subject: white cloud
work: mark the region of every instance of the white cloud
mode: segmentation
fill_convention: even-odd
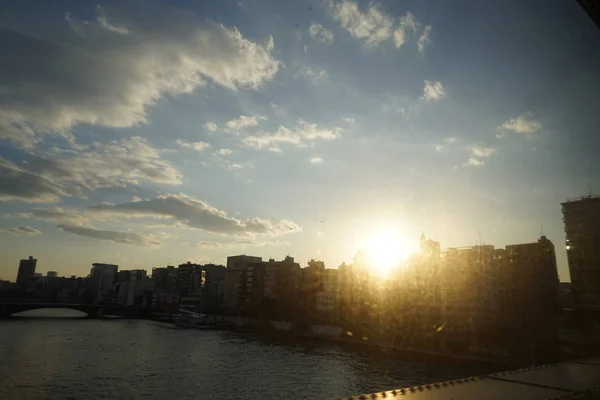
[[[240,171],[243,169],[243,166],[239,164],[236,163],[232,163],[228,165],[228,169],[231,171],[235,172]]]
[[[443,149],[443,145],[436,145],[435,148],[437,152],[438,150],[438,152],[442,150]]]
[[[79,21],[69,13],[64,17],[74,30],[86,35],[86,39],[42,28],[43,38],[28,32],[13,32],[12,46],[24,50],[11,52],[12,56],[0,65],[0,84],[3,101],[0,113],[0,139],[8,138],[24,146],[31,146],[41,135],[51,133],[60,134],[72,140],[70,129],[77,124],[88,124],[119,128],[148,123],[147,109],[165,95],[189,94],[209,82],[234,90],[241,88],[257,89],[265,82],[273,79],[282,64],[272,56],[274,46],[272,37],[262,44],[248,40],[235,27],[231,28],[206,20],[176,27],[158,24],[153,20],[145,20],[143,14],[122,16],[124,21],[135,27],[135,34],[105,34],[107,28],[124,32],[122,26],[118,27],[102,18],[98,21]],[[19,75],[13,72],[23,65],[35,65],[36,68],[20,68]]]
[[[478,167],[485,165],[485,162],[476,158],[469,158],[467,162],[463,164],[463,165],[467,166]]]
[[[217,150],[214,154],[217,155],[221,156],[225,156],[233,154],[233,151],[230,149],[225,148]]]
[[[207,149],[211,148],[211,146],[209,143],[200,141],[198,142],[190,142],[184,141],[180,139],[177,139],[176,142],[177,145],[182,148],[196,150],[194,151],[201,152]]]
[[[310,163],[314,165],[322,164],[324,160],[320,157],[313,157],[310,159]]]
[[[383,12],[378,6],[371,1],[365,10],[361,10],[357,2],[352,0],[329,0],[329,7],[332,17],[355,38],[363,40],[366,45],[376,45],[391,38],[396,48],[400,48],[406,43],[408,39],[413,39],[421,28],[422,24],[418,22],[412,13],[408,12],[397,20]],[[426,47],[431,44],[430,36],[432,27],[428,25],[423,28],[417,40],[417,45],[420,52],[423,53]]]
[[[0,229],[0,233],[5,233],[17,236],[37,236],[41,234],[42,232],[34,228],[26,226],[19,226],[21,227],[17,227],[5,229]]]
[[[162,247],[164,243],[161,239],[169,236],[163,232],[153,233],[143,233],[127,232],[108,230],[102,230],[89,225],[58,224],[58,228],[69,233],[85,237],[96,239],[112,241],[118,243],[155,247]]]
[[[432,28],[429,24],[424,29],[422,33],[419,37],[417,41],[418,48],[420,53],[424,54],[426,48],[431,45],[432,42],[430,37]]]
[[[353,118],[346,117],[342,118],[343,121],[349,123],[354,123],[355,121],[355,119]]]
[[[392,35],[394,20],[384,13],[375,5],[371,3],[365,11],[361,10],[356,2],[349,0],[345,0],[338,2],[331,0],[329,3],[332,16],[345,29],[355,38],[363,40],[368,45],[375,45],[389,38]]]
[[[413,35],[417,29],[417,22],[412,13],[408,12],[407,11],[406,15],[400,18],[398,26],[393,34],[393,38],[396,48],[402,47],[405,43],[407,39],[407,36]]]
[[[301,147],[317,140],[334,140],[341,137],[341,128],[328,129],[320,127],[316,124],[310,124],[301,118],[297,120],[295,128],[292,130],[281,125],[275,133],[268,133],[260,132],[256,135],[246,137],[243,141],[248,147],[273,149],[278,147],[279,144],[289,144]]]
[[[485,147],[477,145],[469,147],[470,153],[471,151],[470,157],[467,162],[462,165],[468,166],[479,167],[485,165],[485,161],[482,159],[490,157],[493,153],[494,154],[496,150],[490,147]]]
[[[240,117],[236,119],[231,120],[226,123],[225,131],[231,133],[239,133],[240,130],[252,127],[258,126],[258,120],[256,116],[250,116],[240,115]],[[264,117],[260,117],[260,119],[264,119]]]
[[[211,122],[208,122],[203,125],[204,130],[208,131],[209,132],[215,132],[218,128],[216,124]]]
[[[130,184],[137,185],[145,181],[174,185],[181,184],[182,174],[168,161],[162,158],[159,151],[145,139],[138,136],[105,143],[92,143],[89,147],[68,150],[55,148],[42,155],[32,153],[18,166],[0,157],[0,200],[18,200],[28,202],[56,202],[62,197],[75,195],[81,197],[99,188],[125,187]]]
[[[111,32],[117,33],[123,35],[129,34],[129,30],[123,26],[116,26],[112,24],[108,21],[108,17],[103,8],[99,5],[97,5],[97,20],[100,25],[105,29]]]
[[[495,148],[477,146],[473,146],[472,148],[471,146],[471,155],[474,157],[482,158],[491,156],[495,151]]]
[[[445,89],[440,81],[433,81],[426,80],[424,83],[424,87],[422,99],[426,101],[438,101],[444,98],[446,95]]]
[[[526,112],[521,115],[515,118],[505,121],[498,129],[500,132],[496,135],[499,139],[504,136],[505,131],[511,131],[516,133],[523,134],[529,137],[534,137],[537,132],[542,129],[542,125],[539,121],[535,120],[533,114],[530,112]]]
[[[37,208],[30,212],[13,214],[8,217],[24,218],[48,221],[59,223],[82,224],[88,221],[88,218],[80,214],[70,211],[66,211],[59,207],[55,207],[51,208]]]
[[[194,199],[183,194],[169,194],[160,196],[154,199],[118,204],[104,204],[88,207],[85,213],[114,216],[119,216],[124,218],[141,217],[149,217],[173,220],[176,227],[197,229],[215,233],[240,236],[258,234],[275,236],[298,231],[302,228],[290,220],[274,220],[256,218],[240,219],[228,216],[225,211],[220,210],[202,201]]]
[[[310,80],[315,85],[319,84],[327,80],[328,74],[326,70],[322,69],[320,70],[309,67],[304,67],[299,70],[299,75],[300,75]]]
[[[448,137],[444,139],[444,142],[451,144],[457,142],[458,140],[458,138],[456,137]]]
[[[333,33],[329,30],[323,27],[323,25],[313,22],[309,28],[309,32],[312,37],[322,42],[326,43],[330,43],[333,41],[334,37]]]

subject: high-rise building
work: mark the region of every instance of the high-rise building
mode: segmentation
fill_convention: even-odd
[[[35,276],[35,272],[37,261],[37,259],[35,259],[30,255],[29,258],[20,260],[16,283],[21,284],[25,284],[27,281]]]
[[[104,295],[112,290],[118,270],[118,265],[99,263],[94,263],[90,273],[89,287],[92,291],[96,300],[99,301],[104,299]]]
[[[57,272],[55,271],[47,271],[47,273],[46,277],[49,278],[56,278],[57,276]]]
[[[199,295],[203,286],[205,275],[201,265],[189,262],[179,265],[177,276],[177,289],[181,297],[187,296]]]
[[[209,313],[219,311],[224,302],[224,288],[226,269],[225,267],[221,265],[208,264],[203,266],[203,270],[205,271],[205,282],[203,294],[203,311]]]
[[[237,313],[240,309],[240,305],[241,301],[240,294],[245,289],[246,283],[241,280],[247,275],[247,269],[250,264],[262,263],[262,258],[260,257],[244,255],[239,255],[237,256],[229,256],[227,259],[227,265],[225,273],[224,288],[224,295],[223,304],[225,311],[231,314]]]
[[[593,196],[589,195],[562,203],[563,218],[565,227],[567,256],[572,285],[572,293],[575,308],[595,308],[600,307],[600,196]]]

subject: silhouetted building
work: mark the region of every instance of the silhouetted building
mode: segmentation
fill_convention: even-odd
[[[48,271],[46,275],[47,278],[56,278],[57,276],[57,272],[55,271]]]
[[[35,259],[30,255],[29,258],[20,260],[18,272],[16,282],[22,285],[26,283],[27,281],[35,276],[35,272],[37,261],[37,259]]]
[[[173,266],[168,266],[166,267],[152,268],[153,292],[154,293],[153,300],[155,305],[160,308],[172,306],[179,303],[179,295],[176,290],[177,286],[178,269]]]
[[[131,271],[129,270],[121,270],[116,273],[115,279],[115,283],[128,282],[131,278]]]
[[[90,273],[89,288],[92,292],[96,302],[100,302],[105,300],[107,294],[112,291],[119,265],[99,263],[94,263]]]
[[[565,226],[567,255],[572,285],[573,300],[575,308],[600,308],[600,196],[586,196],[562,203],[563,218]]]
[[[554,244],[544,236],[543,235],[536,243],[523,244],[506,246],[506,258],[502,264],[503,274],[502,301],[506,302],[505,312],[512,337],[511,345],[522,351],[535,352],[536,359],[545,354],[550,354],[556,347],[558,335],[559,295],[559,283]]]
[[[201,265],[189,262],[179,265],[177,276],[177,290],[181,297],[194,296],[200,296],[204,281],[204,272]]]
[[[225,273],[223,305],[226,313],[234,314],[239,312],[241,303],[240,292],[247,283],[247,277],[246,282],[242,281],[247,274],[247,268],[250,264],[261,263],[262,259],[261,257],[242,255],[232,256],[227,257],[227,265]]]
[[[221,265],[208,264],[203,266],[203,270],[205,271],[205,281],[203,293],[203,311],[207,313],[215,313],[220,311],[223,305],[224,297],[225,280],[226,268]]]

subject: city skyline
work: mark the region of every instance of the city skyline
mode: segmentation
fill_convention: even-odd
[[[320,258],[330,269],[350,261],[359,248],[398,243],[397,257],[418,249],[421,232],[451,248],[487,243],[497,247],[534,241],[542,232],[555,244],[560,280],[569,281],[561,202],[600,188],[596,104],[600,103],[600,54],[597,28],[576,2],[482,4],[408,1],[400,3],[340,0],[284,2],[246,0],[211,4],[153,2],[120,4],[62,1],[32,9],[18,3],[0,5],[0,39],[9,55],[0,64],[0,279],[15,280],[15,265],[30,254],[39,259],[38,270],[82,276],[95,261],[145,269],[187,261],[220,264],[233,252],[282,259],[289,253],[304,266],[309,259]],[[35,23],[43,14],[44,24]]]

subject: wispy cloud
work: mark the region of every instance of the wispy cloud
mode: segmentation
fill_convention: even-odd
[[[341,137],[341,128],[335,128],[331,129],[320,127],[316,124],[309,123],[300,118],[297,121],[296,125],[292,130],[281,125],[275,133],[260,133],[256,135],[250,136],[244,139],[244,144],[249,147],[260,148],[270,148],[268,149],[278,148],[278,145],[287,143],[296,146],[305,146],[317,140],[334,140]]]
[[[422,99],[426,101],[430,101],[431,102],[440,100],[446,97],[446,93],[445,89],[443,85],[440,81],[433,81],[425,80],[424,83],[424,87]]]
[[[313,84],[317,85],[327,80],[328,74],[325,69],[316,69],[309,67],[304,67],[299,70],[298,75],[302,76],[310,80]]]
[[[485,162],[476,158],[469,158],[467,162],[462,165],[473,167],[480,167],[486,164],[485,163]]]
[[[82,225],[60,224],[57,227],[66,232],[80,236],[96,239],[111,241],[118,243],[155,247],[162,247],[164,243],[162,240],[168,234],[162,233],[145,233],[127,232],[108,230],[104,230],[96,228],[90,225]]]
[[[258,126],[258,119],[265,119],[265,117],[261,117],[257,118],[256,116],[252,116],[240,115],[240,117],[236,119],[231,120],[226,123],[225,132],[237,134],[244,129]]]
[[[540,132],[542,125],[539,121],[535,120],[533,114],[530,112],[526,112],[521,115],[515,118],[510,119],[506,121],[498,127],[498,133],[496,137],[500,138],[505,136],[506,131],[511,131],[516,133],[525,135],[528,137],[534,137],[539,130]]]
[[[176,143],[177,145],[182,148],[194,150],[198,152],[202,152],[212,147],[209,143],[200,141],[198,142],[188,142],[177,138]]]
[[[356,39],[363,40],[367,46],[375,46],[389,39],[392,40],[396,48],[401,48],[410,39],[416,38],[417,33],[421,31],[417,40],[417,45],[420,52],[424,53],[426,47],[431,44],[430,36],[432,28],[429,24],[422,29],[422,24],[418,22],[412,13],[408,12],[403,16],[397,19],[387,14],[376,4],[372,2],[365,8],[361,9],[357,1],[350,0],[329,0],[329,6],[330,12],[333,18]]]
[[[471,153],[473,157],[475,157],[482,158],[491,156],[495,151],[495,149],[490,147],[474,146],[472,147],[471,148]]]
[[[117,33],[123,35],[129,34],[129,30],[123,26],[117,26],[110,23],[107,15],[103,8],[99,5],[97,5],[97,20],[100,25],[105,29],[111,32]]]
[[[215,132],[218,128],[216,124],[212,122],[208,122],[204,124],[203,123],[203,128],[208,132]]]
[[[397,49],[398,48],[402,47],[405,43],[408,37],[416,32],[417,28],[417,23],[412,13],[408,12],[407,11],[406,15],[400,18],[398,26],[395,30],[393,36],[394,43]]]
[[[301,227],[292,221],[286,220],[273,221],[268,219],[255,218],[241,219],[230,217],[225,212],[214,207],[205,202],[197,200],[183,194],[170,194],[160,196],[154,199],[118,204],[102,204],[88,207],[85,213],[113,216],[118,216],[123,218],[148,217],[173,220],[175,227],[197,229],[220,234],[235,235],[261,234],[274,236],[300,231]]]
[[[0,229],[0,233],[6,233],[11,235],[20,236],[37,236],[41,234],[42,234],[42,232],[34,228],[26,226],[19,226],[21,227],[17,227],[5,229]]]
[[[493,148],[476,145],[472,145],[469,149],[471,153],[469,159],[462,165],[473,167],[480,167],[486,164],[484,159],[489,157],[497,151]]]
[[[50,208],[37,208],[29,212],[19,213],[9,215],[9,217],[24,218],[48,221],[59,223],[82,224],[88,221],[88,218],[81,214],[70,211],[66,211],[59,207],[54,207]]]
[[[424,54],[427,47],[431,45],[432,41],[430,37],[432,29],[433,28],[429,25],[424,27],[424,29],[422,33],[419,37],[417,41],[418,49],[421,54]]]
[[[219,149],[213,154],[220,156],[225,156],[233,154],[233,150],[226,148],[221,148],[223,149]]]
[[[392,18],[384,13],[373,3],[369,4],[366,10],[361,10],[356,2],[348,0],[344,0],[339,2],[329,1],[331,13],[334,19],[355,38],[363,40],[368,45],[375,45],[389,38],[392,34],[394,22]]]
[[[329,30],[323,27],[323,25],[313,22],[309,28],[309,32],[310,36],[324,43],[329,43],[333,42],[334,37],[333,33]]]
[[[310,163],[314,165],[322,164],[324,160],[320,157],[313,157],[310,159]]]

